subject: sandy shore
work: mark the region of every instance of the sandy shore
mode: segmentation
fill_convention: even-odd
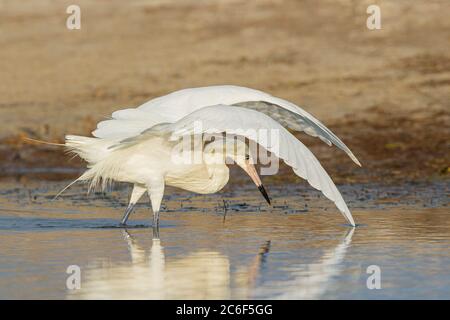
[[[313,150],[329,172],[339,181],[354,182],[393,179],[449,178],[450,103],[449,99],[450,73],[450,23],[448,19],[449,1],[320,1],[267,0],[251,1],[232,0],[212,1],[78,1],[82,11],[82,30],[68,31],[65,26],[67,1],[26,1],[0,0],[0,117],[2,124],[0,131],[0,175],[14,175],[28,168],[82,167],[79,161],[68,161],[59,149],[23,144],[23,136],[61,142],[65,133],[87,134],[95,128],[95,123],[109,116],[116,109],[138,105],[152,98],[181,88],[217,84],[236,84],[264,90],[297,103],[329,125],[352,149],[364,165],[362,169],[357,169],[339,152],[317,142],[299,135]],[[366,28],[366,7],[373,2],[379,4],[382,11],[382,30],[371,31]]]

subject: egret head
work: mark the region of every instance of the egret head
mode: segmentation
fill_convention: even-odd
[[[229,139],[216,139],[205,147],[205,162],[208,164],[216,163],[229,164],[235,163],[243,169],[251,178],[270,206],[270,199],[254,166],[255,162],[249,147],[245,142],[239,139],[227,138]]]

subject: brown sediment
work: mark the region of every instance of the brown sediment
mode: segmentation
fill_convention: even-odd
[[[296,133],[296,136],[307,144],[336,183],[361,183],[372,182],[392,183],[450,178],[450,111],[443,111],[422,113],[420,110],[403,113],[385,110],[375,107],[365,114],[366,118],[352,116],[334,123],[329,126],[344,142],[353,152],[362,164],[359,168],[345,153],[333,147],[331,148],[319,141],[300,133]],[[281,167],[280,175],[269,179],[275,181],[284,181],[297,179],[291,172],[290,168],[285,165]]]
[[[305,143],[310,148],[336,183],[362,183],[373,182],[392,183],[429,180],[434,179],[450,179],[450,110],[431,111],[413,110],[406,112],[400,112],[393,110],[387,110],[380,107],[373,107],[362,116],[350,115],[329,125],[333,132],[339,136],[361,162],[362,167],[357,166],[345,153],[334,147],[330,147],[318,140],[301,133],[295,133],[296,137]],[[278,181],[282,182],[299,180],[287,165],[281,165],[279,175],[269,178],[273,182]]]
[[[341,152],[327,150],[326,146],[314,144],[313,149],[331,175],[339,182],[387,182],[434,179],[448,179],[450,175],[450,110],[431,111],[413,110],[402,112],[384,109],[380,107],[373,107],[365,113],[363,117],[348,116],[330,126],[352,150],[362,164],[361,169],[356,166]]]
[[[83,162],[78,158],[66,153],[62,146],[47,145],[28,141],[24,138],[28,137],[22,134],[6,138],[0,141],[0,177],[14,177],[18,178],[27,177],[33,179],[57,180],[72,179],[83,167]],[[63,141],[50,141],[54,143],[60,143]]]

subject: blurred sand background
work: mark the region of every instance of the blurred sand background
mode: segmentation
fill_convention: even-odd
[[[96,122],[106,118],[115,110],[139,105],[152,98],[181,88],[219,84],[235,84],[259,89],[292,101],[309,111],[332,129],[354,152],[364,165],[357,169],[344,154],[302,134],[298,135],[315,153],[336,181],[343,182],[418,180],[433,178],[448,179],[450,160],[450,18],[450,2],[446,0],[388,0],[380,1],[322,0],[260,0],[254,1],[232,0],[209,1],[203,0],[154,1],[32,0],[0,0],[0,176],[13,175],[34,168],[70,167],[81,168],[82,164],[75,160],[70,161],[59,148],[23,143],[24,136],[61,143],[66,133],[88,135],[95,127]],[[382,17],[382,30],[369,31],[366,26],[368,4],[380,4]],[[66,30],[66,7],[77,3],[81,8],[81,30]]]

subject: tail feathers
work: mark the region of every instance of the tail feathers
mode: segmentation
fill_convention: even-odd
[[[116,157],[109,157],[114,151],[110,149],[110,146],[116,144],[117,140],[108,139],[104,139],[88,137],[72,135],[67,135],[66,137],[65,145],[68,151],[80,157],[89,163],[88,168],[80,177],[73,181],[59,192],[54,198],[55,199],[75,183],[82,181],[89,182],[89,192],[99,186],[104,190],[108,187],[111,182],[116,178],[121,167],[123,159],[116,153]]]
[[[65,144],[55,143],[45,141],[36,139],[34,139],[27,137],[22,138],[27,141],[33,142],[36,143],[49,145],[60,146],[65,146]]]
[[[53,199],[54,200],[55,200],[64,192],[73,185],[78,182],[87,181],[85,182],[90,181],[88,192],[88,193],[98,185],[101,183],[102,185],[102,190],[106,189],[107,186],[110,181],[109,179],[102,179],[102,177],[100,173],[99,175],[94,165],[94,167],[89,169],[86,171],[79,177],[70,183],[66,186],[60,191],[57,194]]]
[[[81,177],[73,181],[65,187],[60,191],[59,190],[58,194],[52,199],[55,200],[65,191],[74,184],[79,181]]]
[[[78,156],[86,161],[91,165],[95,164],[106,157],[110,152],[108,149],[112,142],[105,139],[103,139],[88,137],[72,135],[68,135],[64,138],[66,138],[65,145],[68,151]]]
[[[91,138],[87,137],[71,135],[67,135],[66,137],[65,145],[68,151],[77,155],[81,158],[85,160],[90,163],[93,159],[92,154],[92,145],[94,144],[95,138]]]

